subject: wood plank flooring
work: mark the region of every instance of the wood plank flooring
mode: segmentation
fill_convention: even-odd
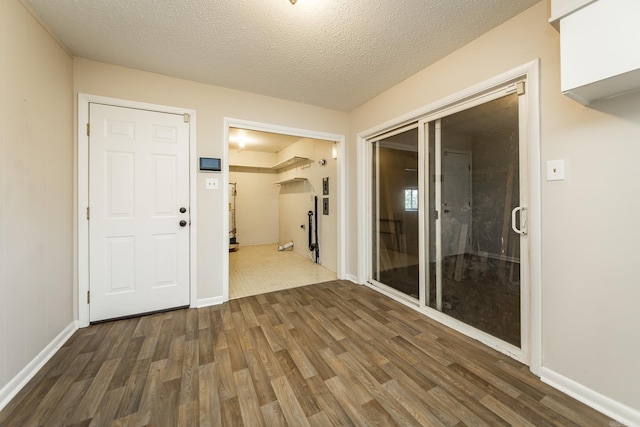
[[[441,325],[369,288],[340,280],[233,300],[223,305],[199,309],[189,309],[95,325],[77,331],[22,391],[0,413],[0,426],[318,426],[345,425],[450,426],[610,426],[610,419],[548,386],[530,373],[527,367]]]

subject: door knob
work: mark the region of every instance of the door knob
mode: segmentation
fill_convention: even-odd
[[[185,227],[187,225],[187,221],[183,220],[182,219],[179,223],[179,224],[181,227]]]
[[[180,213],[186,213],[186,209],[185,207],[181,207],[179,210]]]

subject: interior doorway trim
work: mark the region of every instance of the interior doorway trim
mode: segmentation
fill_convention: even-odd
[[[337,170],[337,211],[338,215],[337,222],[337,279],[345,280],[346,256],[346,232],[345,228],[346,210],[346,188],[345,181],[346,175],[345,160],[346,150],[345,143],[346,137],[342,135],[315,131],[291,127],[232,118],[224,117],[224,132],[223,159],[229,159],[229,131],[231,127],[236,128],[295,136],[336,142],[338,147]],[[223,301],[229,301],[229,271],[228,240],[222,239],[222,253],[227,253],[227,256],[223,257]],[[229,162],[223,162],[223,206],[229,206]],[[223,236],[229,236],[229,221],[223,221]]]
[[[190,306],[194,308],[197,304],[197,181],[196,133],[197,125],[196,111],[191,109],[139,102],[88,94],[79,93],[77,100],[77,136],[76,153],[75,208],[74,228],[76,232],[75,255],[75,285],[74,304],[77,310],[78,327],[85,327],[89,325],[89,307],[86,296],[89,289],[89,231],[86,213],[89,202],[89,159],[87,127],[89,120],[89,103],[99,103],[118,107],[131,108],[173,114],[189,114],[189,197],[191,226],[190,227],[190,263],[189,267],[190,283]]]
[[[483,94],[490,93],[493,89],[519,78],[526,78],[528,98],[528,105],[523,113],[526,118],[526,131],[528,135],[528,147],[529,199],[527,209],[529,248],[529,272],[530,288],[529,303],[528,362],[531,371],[540,377],[542,366],[542,315],[541,214],[541,167],[540,132],[540,60],[536,59],[492,78],[379,125],[361,132],[357,136],[357,204],[361,219],[371,208],[367,191],[370,178],[367,174],[368,168],[368,143],[371,138],[409,122],[457,108]],[[368,285],[368,243],[369,231],[366,220],[359,220],[357,226],[358,240],[358,283]],[[391,293],[385,293],[390,297],[443,323],[447,320],[406,302]],[[475,331],[459,330],[465,334],[470,335],[501,352],[512,355],[503,348],[497,347]]]

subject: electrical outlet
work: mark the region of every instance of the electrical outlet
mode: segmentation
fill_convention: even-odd
[[[217,190],[218,188],[218,179],[216,178],[207,178],[206,180],[206,184],[205,188],[208,190]]]
[[[563,180],[565,179],[564,160],[551,160],[547,162],[547,181],[552,181]]]

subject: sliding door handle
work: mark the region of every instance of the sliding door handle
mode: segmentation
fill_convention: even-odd
[[[527,235],[526,211],[526,207],[518,206],[512,210],[511,215],[511,224],[513,231],[521,235]],[[516,219],[518,212],[520,212],[520,228],[517,228]]]

